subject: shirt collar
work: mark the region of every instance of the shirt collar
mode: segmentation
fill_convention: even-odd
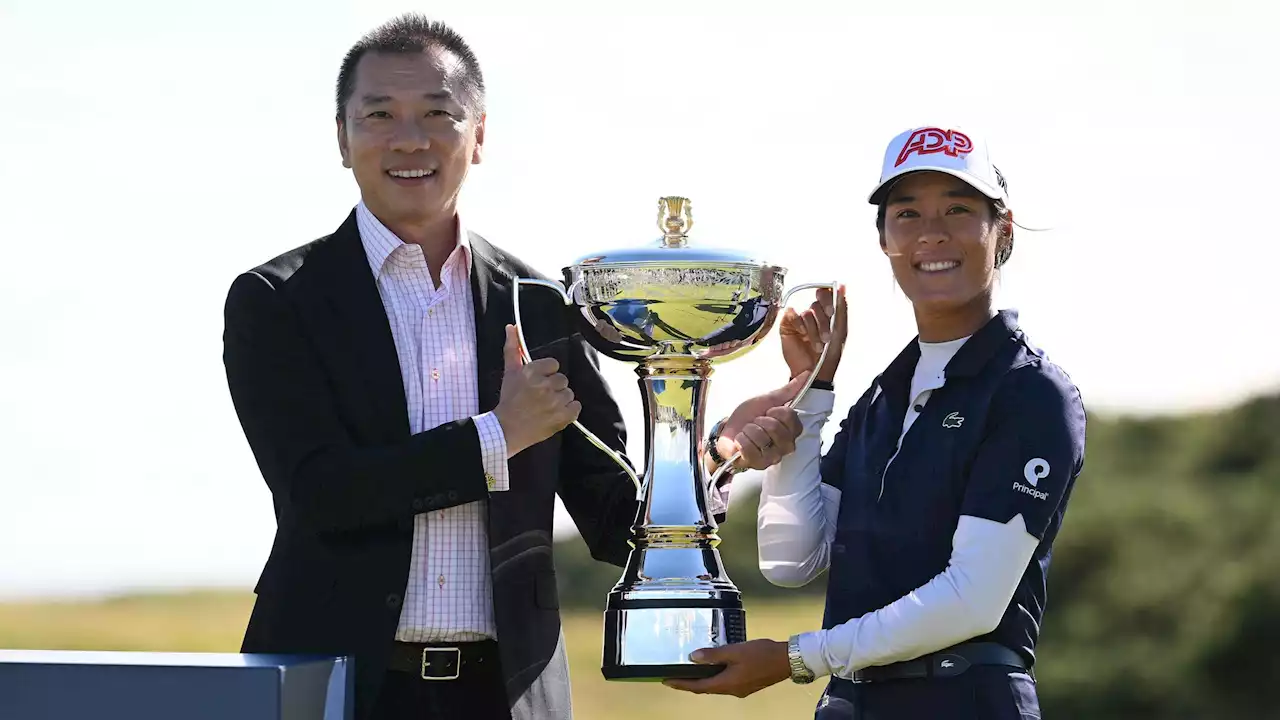
[[[908,343],[889,365],[883,373],[883,384],[895,387],[899,386],[908,387],[916,365],[921,355],[919,343],[914,340]]]
[[[947,365],[944,372],[946,377],[970,377],[978,374],[1001,346],[1020,335],[1017,310],[1010,309],[1001,311],[976,332],[960,347]],[[909,384],[921,354],[918,337],[904,348],[890,364],[883,375],[887,383]]]
[[[356,220],[363,248],[371,269],[375,276],[379,276],[388,258],[405,243],[380,221],[361,200],[356,207]],[[463,224],[460,214],[455,214],[455,225],[457,229],[456,247],[462,249],[465,266],[469,271],[472,259],[472,250],[469,239],[469,233]]]
[[[977,375],[996,354],[1000,348],[1017,339],[1021,334],[1018,322],[1018,310],[1008,309],[1001,311],[970,337],[948,364],[945,372],[948,377],[969,377]]]

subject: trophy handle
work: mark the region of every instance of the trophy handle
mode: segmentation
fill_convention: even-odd
[[[515,323],[519,344],[519,350],[523,363],[532,362],[523,330],[520,305],[520,290],[522,286],[541,286],[555,290],[560,296],[566,306],[574,305],[572,294],[576,289],[577,282],[567,292],[560,283],[554,281],[528,278],[516,278],[512,294]],[[572,424],[596,447],[602,451],[620,467],[636,487],[638,498],[643,499],[643,485],[629,464],[615,451],[575,419]]]
[[[806,395],[816,378],[817,374],[817,369],[822,367],[830,347],[830,337],[834,335],[835,327],[835,313],[833,312],[830,320],[829,337],[814,367],[808,378],[797,395],[783,407],[792,408]],[[811,283],[798,285],[788,290],[781,299],[780,306],[785,307],[793,294],[802,290],[829,288],[834,295],[839,287],[837,282],[829,283]],[[739,450],[723,464],[712,476],[709,482],[709,487],[713,488],[717,486],[722,476],[743,455]]]

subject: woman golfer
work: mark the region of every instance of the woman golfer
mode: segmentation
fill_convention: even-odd
[[[887,147],[880,181],[869,198],[878,207],[877,230],[895,280],[914,307],[916,336],[874,380],[848,412],[825,455],[819,435],[834,406],[833,378],[846,335],[845,293],[826,294],[801,315],[789,310],[782,323],[784,354],[794,379],[784,389],[744,402],[709,438],[715,460],[742,450],[739,468],[765,469],[758,519],[759,562],[762,573],[777,586],[801,586],[830,570],[822,628],[781,641],[759,640],[697,651],[693,660],[727,666],[711,679],[667,681],[683,690],[744,696],[788,678],[801,684],[829,675],[816,719],[1040,718],[1032,666],[1046,602],[1046,574],[1072,486],[1083,466],[1086,416],[1076,385],[1029,338],[1012,310],[996,311],[992,296],[998,273],[1013,249],[1013,224],[1006,186],[980,138],[956,129],[923,127],[901,133]],[[816,371],[814,387],[793,410],[782,406],[800,384],[794,378]],[[832,347],[822,368],[814,368],[833,314]]]

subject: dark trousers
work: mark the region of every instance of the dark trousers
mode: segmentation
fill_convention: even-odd
[[[909,679],[857,684],[837,679],[833,680],[819,700],[814,720],[931,720],[938,717],[953,720],[1041,720],[1034,680],[1026,672],[1007,667],[993,666],[974,666],[958,676],[947,678]]]
[[[487,653],[483,663],[464,665],[457,678],[449,680],[425,680],[417,673],[397,668],[388,671],[369,720],[512,720],[495,647],[491,657]]]

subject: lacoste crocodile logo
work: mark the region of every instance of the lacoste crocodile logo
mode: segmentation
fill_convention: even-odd
[[[944,418],[942,425],[945,428],[957,428],[961,427],[965,419],[956,412],[952,412]]]

